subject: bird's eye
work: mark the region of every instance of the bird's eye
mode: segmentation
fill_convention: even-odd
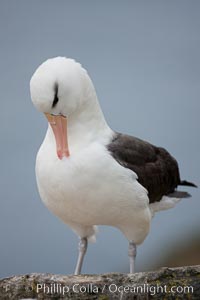
[[[59,100],[58,95],[58,84],[56,83],[54,87],[54,93],[55,91],[53,103],[52,104],[52,108],[56,108],[55,107]]]

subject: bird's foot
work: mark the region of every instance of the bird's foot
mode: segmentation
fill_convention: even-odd
[[[79,243],[79,253],[77,263],[75,270],[74,275],[79,275],[81,272],[83,261],[85,254],[87,250],[87,246],[88,242],[87,237],[84,237],[83,239],[82,237]]]
[[[135,260],[137,252],[136,244],[132,241],[130,241],[129,244],[129,248],[128,253],[130,261],[130,273],[134,273],[135,267]]]

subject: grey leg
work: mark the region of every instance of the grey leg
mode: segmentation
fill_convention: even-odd
[[[84,257],[87,250],[87,247],[88,241],[86,237],[85,238],[81,238],[80,242],[79,243],[79,253],[77,262],[75,271],[74,275],[79,275],[81,272],[81,270],[83,262]]]
[[[129,248],[128,253],[130,260],[130,273],[134,273],[135,266],[136,250],[136,244],[132,241],[130,241],[129,244]]]

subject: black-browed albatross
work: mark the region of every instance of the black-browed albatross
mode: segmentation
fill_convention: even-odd
[[[155,212],[173,207],[180,198],[187,197],[189,193],[176,191],[177,185],[196,186],[188,181],[181,181],[177,162],[166,150],[134,137],[115,132],[107,124],[102,113],[93,84],[86,70],[78,63],[72,59],[61,57],[57,57],[48,60],[38,67],[31,79],[30,86],[32,102],[38,110],[44,113],[48,120],[49,124],[46,135],[37,155],[36,164],[36,175],[39,192],[42,200],[47,208],[73,229],[80,238],[78,260],[74,274],[80,274],[84,256],[86,252],[88,240],[95,240],[98,225],[107,225],[114,226],[121,230],[129,241],[130,273],[134,273],[134,264],[136,253],[136,246],[143,242],[149,231],[151,221]]]

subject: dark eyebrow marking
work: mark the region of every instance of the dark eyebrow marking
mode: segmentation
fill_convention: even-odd
[[[55,94],[54,95],[54,99],[52,104],[52,108],[54,108],[58,102],[59,101],[58,94],[58,85],[59,84],[55,83],[54,90]]]

